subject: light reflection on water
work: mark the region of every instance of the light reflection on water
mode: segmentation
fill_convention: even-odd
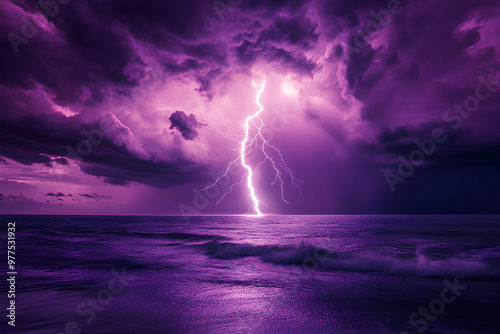
[[[6,219],[18,221],[19,261],[22,267],[19,284],[17,333],[44,333],[61,331],[68,322],[76,321],[83,333],[251,332],[256,333],[278,332],[397,333],[406,329],[409,315],[435,298],[443,287],[443,279],[457,276],[471,287],[434,324],[444,333],[457,330],[487,332],[500,325],[495,313],[500,303],[500,291],[495,287],[499,277],[500,249],[498,242],[500,235],[499,217],[490,216],[267,216],[258,218],[241,216],[193,217],[188,224],[180,217],[100,217],[26,216]],[[123,268],[136,278],[99,311],[92,322],[86,323],[87,316],[80,316],[75,309],[89,298],[95,298],[113,277],[111,271]]]

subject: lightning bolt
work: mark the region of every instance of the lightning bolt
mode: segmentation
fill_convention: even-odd
[[[251,199],[252,199],[253,205],[255,211],[258,216],[262,216],[263,215],[259,208],[260,202],[256,195],[255,189],[253,185],[253,173],[252,169],[246,162],[247,149],[249,140],[250,128],[250,121],[254,122],[254,118],[259,118],[261,126],[260,125],[258,133],[260,136],[260,131],[262,127],[263,123],[262,119],[259,116],[264,109],[260,102],[260,97],[265,87],[266,81],[264,76],[264,79],[260,89],[257,94],[256,100],[256,104],[259,106],[259,110],[254,114],[246,118],[244,125],[245,133],[244,139],[241,144],[240,154],[240,158],[242,166],[247,170],[247,185]],[[256,85],[253,82],[252,84],[255,88]]]
[[[286,165],[281,151],[267,141],[265,139],[261,132],[264,124],[263,120],[260,118],[260,114],[264,111],[264,107],[260,101],[261,96],[265,88],[267,78],[263,77],[263,81],[260,85],[252,82],[253,87],[259,87],[255,101],[259,109],[253,114],[246,118],[243,126],[244,130],[244,136],[241,142],[231,137],[227,136],[221,132],[224,138],[233,140],[239,144],[239,156],[229,164],[223,175],[216,179],[214,183],[200,191],[205,191],[213,187],[222,179],[227,176],[231,167],[239,162],[246,171],[241,180],[225,188],[221,197],[217,202],[218,203],[237,186],[241,185],[246,177],[246,183],[251,201],[250,209],[252,206],[256,216],[264,216],[260,208],[260,204],[266,204],[257,198],[257,192],[254,185],[253,178],[256,170],[262,166],[266,161],[270,161],[271,165],[275,171],[276,175],[274,180],[271,184],[280,183],[282,201],[289,204],[284,195],[284,185],[283,174],[288,175],[292,182],[293,186],[300,190],[299,185],[303,182],[296,178],[290,168]],[[251,152],[253,146],[257,149],[257,155],[259,159],[259,163],[254,171],[247,161],[247,157]],[[274,158],[269,151],[274,152],[278,158]],[[263,155],[264,159],[260,160],[259,152]],[[255,133],[251,133],[253,128]]]

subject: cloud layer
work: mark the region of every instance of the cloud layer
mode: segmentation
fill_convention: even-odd
[[[419,1],[376,0],[243,1],[236,6],[214,7],[209,1],[153,0],[142,2],[110,0],[98,1],[72,1],[45,9],[32,1],[5,1],[0,8],[0,71],[0,167],[21,182],[23,177],[15,173],[12,163],[35,169],[66,171],[72,177],[92,176],[105,183],[134,193],[133,185],[161,188],[186,187],[179,201],[191,202],[190,189],[210,180],[210,172],[220,170],[234,158],[234,139],[239,140],[242,119],[255,109],[253,81],[267,74],[270,83],[264,96],[266,111],[292,104],[297,115],[284,131],[272,133],[292,165],[301,172],[309,198],[298,198],[293,208],[275,202],[276,212],[439,212],[463,207],[465,212],[497,211],[491,198],[499,195],[500,181],[498,177],[500,138],[498,133],[500,97],[498,82],[500,78],[499,47],[500,5],[497,0]],[[447,139],[434,147],[410,177],[400,178],[401,158],[410,160],[421,143],[432,137],[439,128]],[[346,197],[332,202],[314,198],[333,189]],[[320,168],[309,176],[304,155],[318,151],[307,163]],[[212,210],[226,210],[237,201],[247,204],[244,196]],[[63,192],[44,191],[43,195],[59,197]],[[82,194],[96,197],[94,189],[86,189]],[[399,178],[388,182],[386,172]],[[294,88],[283,93],[282,83]],[[352,187],[360,179],[366,180],[362,186]],[[343,174],[332,178],[331,169]],[[266,188],[266,171],[260,178]],[[483,193],[479,199],[467,194]],[[307,141],[309,150],[299,148]],[[361,162],[359,170],[351,167]]]

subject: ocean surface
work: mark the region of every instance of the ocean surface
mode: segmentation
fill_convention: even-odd
[[[146,216],[2,216],[1,247],[7,249],[7,222],[16,222],[16,327],[6,326],[7,284],[1,283],[2,318],[1,333],[107,333],[363,333],[500,333],[500,216],[266,216],[261,218],[240,216],[192,217],[187,221],[182,217]],[[7,259],[3,258],[1,277],[5,277]]]

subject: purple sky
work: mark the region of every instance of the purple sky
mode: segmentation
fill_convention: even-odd
[[[0,4],[0,209],[2,213],[95,214],[180,214],[183,207],[202,213],[246,213],[250,205],[246,186],[237,187],[218,204],[223,184],[217,185],[210,194],[197,192],[222,172],[237,156],[245,118],[257,111],[255,81],[267,77],[262,99],[265,138],[280,150],[289,167],[303,183],[298,191],[286,177],[283,189],[289,204],[283,202],[269,162],[260,166],[255,175],[256,189],[267,213],[499,213],[500,183],[500,1],[489,0],[395,1],[362,0],[232,1],[147,0],[67,0],[40,7],[34,1],[12,0]],[[241,170],[231,173],[231,184],[242,179]],[[255,168],[260,157],[254,155],[250,161]]]

